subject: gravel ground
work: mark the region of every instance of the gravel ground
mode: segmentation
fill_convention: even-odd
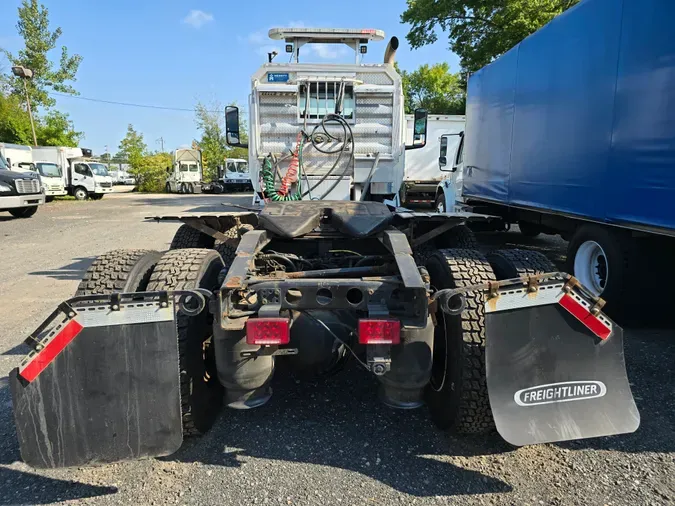
[[[298,380],[281,370],[274,380],[275,397],[263,408],[245,412],[224,411],[213,430],[201,439],[188,441],[171,457],[104,466],[40,472],[21,463],[13,423],[7,376],[26,351],[21,342],[60,301],[72,295],[82,274],[95,256],[117,247],[166,249],[178,224],[142,222],[143,216],[222,209],[223,196],[180,196],[113,194],[97,202],[58,201],[43,207],[31,220],[15,220],[0,214],[0,394],[0,479],[0,505],[29,504],[282,504],[286,505],[381,504],[546,504],[613,505],[672,504],[675,500],[675,334],[674,330],[630,329],[625,333],[628,370],[643,426],[633,435],[514,449],[495,435],[479,438],[455,438],[434,428],[424,409],[406,413],[390,410],[377,401],[375,380],[354,366],[325,381]],[[565,243],[551,238],[525,240],[517,232],[487,235],[483,239],[490,244],[527,244],[561,261]],[[249,197],[224,197],[227,201],[247,205]]]

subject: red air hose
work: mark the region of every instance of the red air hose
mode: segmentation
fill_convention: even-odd
[[[281,180],[280,188],[277,192],[280,196],[285,196],[289,193],[290,186],[298,180],[299,159],[299,155],[302,145],[303,135],[300,131],[297,136],[296,148],[293,154],[288,168],[286,173]]]

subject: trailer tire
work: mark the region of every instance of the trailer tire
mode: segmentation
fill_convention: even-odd
[[[488,397],[485,363],[485,295],[481,292],[465,293],[466,306],[460,315],[452,316],[437,310],[436,314],[437,324],[434,333],[434,346],[432,376],[425,392],[426,401],[433,421],[439,428],[452,430],[462,433],[484,433],[493,429],[494,423]],[[425,264],[431,278],[431,284],[438,289],[462,287],[494,280],[495,276],[486,258],[479,251],[462,249],[442,249],[434,252]]]
[[[145,291],[153,269],[161,257],[161,252],[146,250],[113,250],[97,257],[85,273],[76,291],[75,296],[83,296],[101,294],[109,294],[117,292],[129,292]]]
[[[215,239],[194,228],[187,224],[183,224],[176,232],[173,238],[169,249],[172,250],[192,248],[199,248],[212,249],[215,243]]]
[[[76,200],[83,201],[87,199],[88,198],[88,194],[87,190],[83,187],[76,187],[73,192],[73,195]]]
[[[536,237],[540,235],[542,231],[540,227],[532,223],[523,221],[519,221],[518,224],[520,233],[526,237],[532,238]]]
[[[219,382],[213,354],[212,331],[213,318],[206,308],[198,315],[190,317],[179,313],[177,317],[182,423],[184,436],[199,436],[208,431],[215,421],[222,404],[224,390]],[[185,290],[203,288],[212,291],[217,288],[217,278],[224,266],[221,257],[216,251],[207,249],[184,249],[165,252],[153,271],[148,287],[149,291]]]
[[[18,218],[29,218],[33,216],[38,210],[38,206],[28,206],[30,207],[25,207],[12,209],[8,210],[13,217]]]
[[[498,280],[502,280],[520,277],[555,272],[559,271],[555,265],[544,255],[538,252],[518,249],[512,249],[508,250],[499,250],[488,253],[487,258]]]

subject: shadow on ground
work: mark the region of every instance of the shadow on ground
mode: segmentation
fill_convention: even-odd
[[[202,440],[187,440],[180,451],[167,459],[187,462],[201,462],[229,467],[238,467],[249,457],[297,463],[306,463],[348,470],[375,479],[400,492],[422,497],[510,492],[510,485],[481,473],[454,465],[448,456],[485,454],[509,452],[509,447],[496,434],[488,437],[455,439],[434,428],[424,408],[413,411],[397,411],[382,405],[377,398],[377,381],[353,364],[339,375],[325,380],[297,380],[285,371],[280,371],[273,384],[275,394],[267,405],[256,410],[242,411],[224,410],[215,427]]]
[[[70,263],[57,269],[31,272],[30,275],[39,276],[44,276],[59,280],[81,280],[84,274],[96,257],[86,257],[76,258]]]

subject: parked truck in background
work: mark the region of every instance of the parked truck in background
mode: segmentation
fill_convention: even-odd
[[[202,192],[219,194],[224,193],[242,191],[252,191],[253,188],[248,167],[248,161],[243,159],[229,159],[228,157],[223,165],[217,166],[217,180],[204,184],[202,188]]]
[[[7,211],[13,216],[17,218],[27,218],[33,216],[37,210],[39,205],[44,204],[44,195],[41,186],[39,177],[31,171],[25,172],[10,170],[9,164],[0,150],[0,211]]]
[[[62,196],[67,194],[61,168],[53,162],[37,159],[31,146],[4,143],[0,143],[0,152],[4,155],[11,170],[23,172],[35,172],[39,174],[42,187],[44,191],[46,201],[49,202],[56,196]]]
[[[92,153],[89,149],[66,147],[35,147],[32,154],[36,159],[55,164],[61,169],[66,190],[68,194],[73,196],[78,200],[85,200],[89,198],[96,200],[102,199],[105,194],[113,192],[113,184],[112,177],[108,174],[106,165],[89,159]]]
[[[165,189],[167,193],[176,193],[189,194],[201,191],[203,171],[202,154],[200,149],[178,149],[173,152],[173,160],[172,167],[167,168],[167,179]]]
[[[596,295],[602,295],[616,310],[638,302],[628,297],[628,293],[650,293],[672,273],[675,250],[675,46],[671,21],[675,15],[675,3],[668,0],[586,0],[558,17],[491,64],[471,76],[468,84],[466,145],[446,170],[463,166],[464,176],[462,198],[473,210],[503,217],[508,223],[517,223],[523,235],[559,234],[569,242],[566,268]]]
[[[459,115],[447,115],[429,114],[428,119],[427,145],[422,148],[409,151],[406,156],[404,181],[400,193],[400,200],[403,205],[434,205],[436,201],[437,188],[439,184],[445,177],[445,173],[440,170],[438,162],[439,144],[443,135],[450,141],[449,148],[454,151],[457,147],[459,140],[458,134],[465,130],[465,116]],[[414,115],[406,115],[406,132],[407,138],[413,138],[413,131]]]

